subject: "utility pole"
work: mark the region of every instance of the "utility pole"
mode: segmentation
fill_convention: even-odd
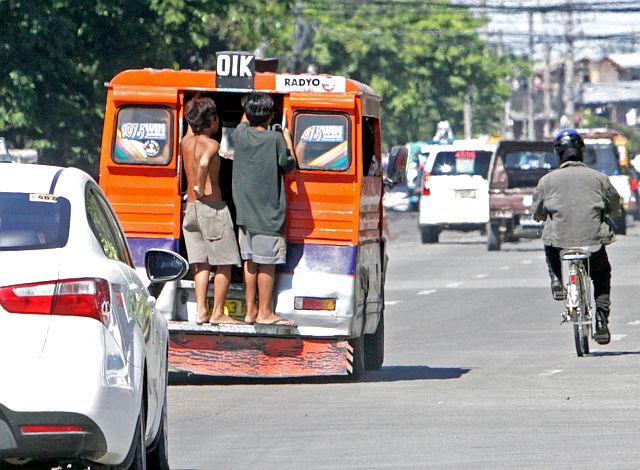
[[[533,87],[533,70],[528,79],[527,94],[527,128],[526,135],[529,140],[535,140],[535,125]],[[534,64],[534,21],[533,12],[531,9],[528,13],[529,31],[529,61],[533,68]]]
[[[564,114],[573,124],[573,117],[575,113],[575,95],[574,50],[573,16],[572,0],[566,0],[567,16],[568,16],[566,24],[566,40],[568,48],[565,63],[564,92]]]
[[[551,121],[551,79],[550,68],[551,46],[550,42],[545,42],[544,59],[543,84],[543,105],[544,119],[543,138],[549,137],[551,133],[550,125]]]
[[[467,140],[472,138],[472,107],[471,92],[470,89],[465,96],[463,108],[464,126],[464,135]]]
[[[293,47],[290,71],[293,73],[300,73],[302,70],[304,45],[306,33],[305,28],[303,14],[303,0],[296,0],[294,12],[295,18],[295,27],[293,41]]]

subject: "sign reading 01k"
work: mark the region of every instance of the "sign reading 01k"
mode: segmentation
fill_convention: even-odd
[[[218,52],[216,63],[216,88],[252,89],[254,87],[255,65],[255,56],[249,53],[237,52]]]

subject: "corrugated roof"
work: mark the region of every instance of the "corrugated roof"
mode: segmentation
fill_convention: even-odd
[[[588,105],[593,105],[635,102],[640,104],[640,81],[617,81],[615,82],[593,83],[583,83],[581,104]]]
[[[623,68],[640,68],[640,53],[616,53],[607,55],[605,58],[607,57]]]

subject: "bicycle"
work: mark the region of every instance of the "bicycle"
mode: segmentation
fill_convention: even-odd
[[[568,248],[560,251],[560,257],[562,261],[562,268],[563,278],[566,277],[563,322],[571,321],[573,325],[574,337],[576,352],[579,357],[589,353],[589,337],[594,338],[595,326],[595,318],[591,310],[591,282],[589,274],[589,262],[590,252],[577,248]]]

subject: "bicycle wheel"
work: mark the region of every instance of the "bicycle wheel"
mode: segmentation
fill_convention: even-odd
[[[574,313],[574,339],[577,356],[581,357],[585,355],[585,354],[589,354],[589,345],[588,341],[589,335],[589,331],[587,325],[585,321],[585,317],[584,313],[581,309],[577,309]]]
[[[590,299],[588,298],[590,294],[587,282],[589,282],[584,263],[580,263],[577,270],[576,288],[578,289],[578,307],[574,314],[574,338],[577,354],[580,358],[585,354],[589,354],[589,338],[590,332],[588,315]]]

